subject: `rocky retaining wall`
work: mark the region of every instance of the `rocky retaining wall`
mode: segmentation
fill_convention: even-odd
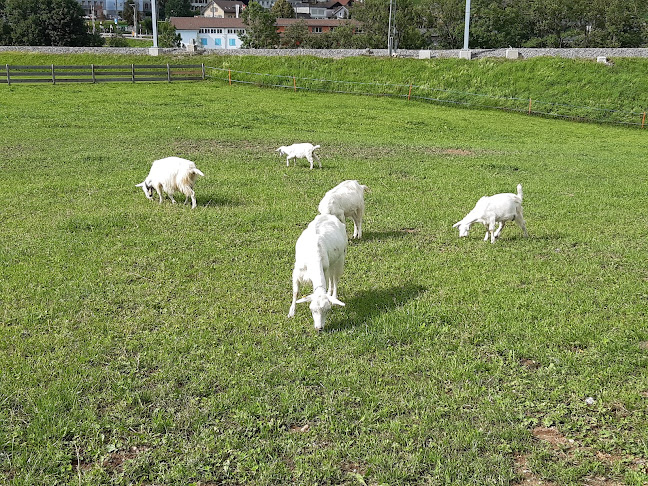
[[[591,59],[595,60],[600,57],[612,58],[621,57],[648,58],[648,48],[580,48],[568,49],[546,48],[518,48],[514,49],[472,49],[469,54],[472,58],[501,57],[512,57],[510,53],[515,52],[514,58],[529,58],[542,56],[559,57],[574,59]],[[328,58],[339,58],[359,56],[388,57],[388,49],[242,49],[220,50],[198,50],[190,53],[187,49],[165,49],[159,48],[157,52],[161,55],[188,56],[195,56],[203,54],[226,55],[290,56],[307,55]],[[102,54],[151,55],[151,50],[147,48],[85,47],[59,47],[37,46],[28,47],[18,46],[0,46],[0,64],[2,63],[1,56],[2,52],[29,52],[47,54]],[[438,58],[459,58],[462,51],[458,50],[397,50],[393,56],[398,57],[423,59]]]

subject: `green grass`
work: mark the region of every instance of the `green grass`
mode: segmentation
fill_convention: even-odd
[[[386,95],[417,100],[435,100],[439,103],[452,106],[491,107],[526,113],[530,108],[537,115],[640,126],[648,106],[645,95],[648,90],[648,81],[645,76],[648,60],[640,58],[614,58],[611,65],[605,65],[589,60],[573,60],[557,58],[536,58],[514,61],[495,58],[486,58],[469,61],[454,59],[395,59],[362,57],[339,59],[322,59],[309,56],[279,57],[214,55],[148,58],[144,56],[100,56],[85,54],[56,55],[24,53],[4,53],[0,58],[0,64],[78,64],[171,63],[204,62],[207,67],[207,76],[227,82],[229,69],[235,81],[264,85],[278,84],[293,88],[293,75],[300,90],[334,91]]]
[[[633,485],[646,484],[648,373],[646,202],[645,133],[639,130],[542,119],[501,112],[463,110],[391,99],[283,91],[213,83],[0,86],[0,137],[2,185],[0,223],[0,482],[16,485],[55,484],[376,484],[511,484],[527,475],[559,484],[579,484],[598,476]],[[369,187],[363,240],[350,242],[339,296],[347,306],[333,310],[325,330],[316,334],[308,308],[301,304],[294,319],[288,319],[295,240],[313,217],[322,194],[344,179],[358,179]],[[451,225],[466,214],[481,195],[514,190],[517,182],[524,185],[528,240],[512,225],[495,245],[483,242],[481,228],[460,240]],[[153,159],[171,155],[193,159],[206,176],[196,183],[198,209],[151,202],[134,185],[144,179]],[[320,143],[323,169],[309,170],[304,160],[289,168],[273,149],[298,140]]]

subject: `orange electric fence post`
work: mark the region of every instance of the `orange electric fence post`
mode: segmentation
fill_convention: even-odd
[[[528,114],[530,115],[532,111],[532,100],[530,97],[529,101]]]
[[[642,129],[644,128],[646,116],[646,112],[644,112],[642,118]]]
[[[412,85],[411,83],[409,87],[408,98],[408,102],[411,99]]]
[[[228,73],[229,85],[233,84],[232,83],[231,74],[231,70],[228,70]]]
[[[293,78],[294,90],[296,93],[297,89],[296,84],[296,79],[294,75]]]

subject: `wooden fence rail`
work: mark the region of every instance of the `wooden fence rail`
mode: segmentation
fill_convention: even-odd
[[[37,66],[15,65],[5,65],[5,69],[0,69],[0,83],[5,83],[9,85],[16,83],[65,83],[86,82],[91,83],[112,82],[164,81],[169,82],[176,81],[205,80],[205,64],[177,65],[171,64],[159,65],[92,65],[41,65]]]

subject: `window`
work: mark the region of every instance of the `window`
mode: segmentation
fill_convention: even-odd
[[[231,47],[235,47],[236,45],[236,39],[232,38],[230,39],[229,40],[229,46]]]
[[[207,46],[207,39],[205,38],[201,38],[200,41],[201,41],[201,45],[206,46]]]
[[[222,40],[221,38],[217,38],[213,41],[215,41],[215,45],[218,46],[222,46]]]
[[[312,27],[312,33],[322,33],[322,27]]]

